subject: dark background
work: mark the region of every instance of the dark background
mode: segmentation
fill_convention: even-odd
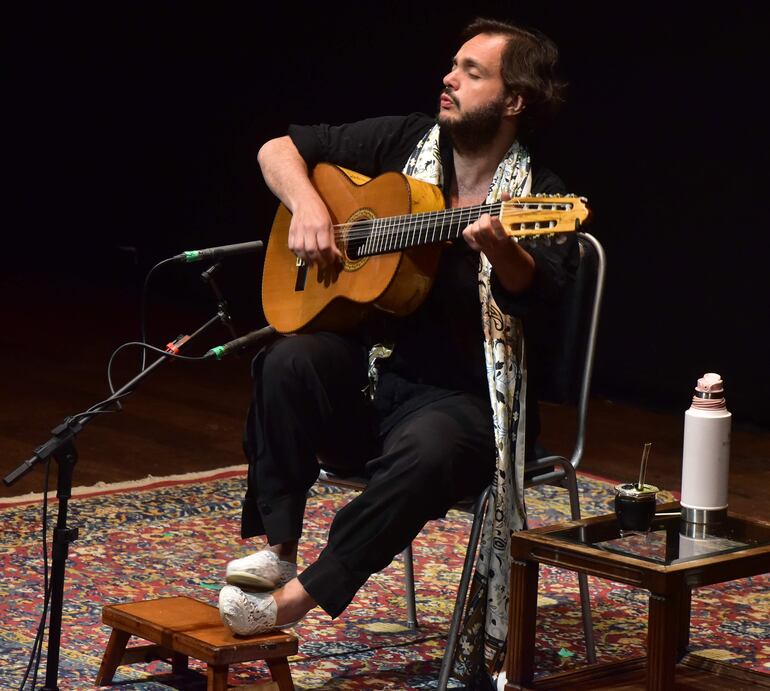
[[[476,15],[495,16],[539,28],[560,44],[564,76],[570,84],[568,102],[550,136],[536,144],[536,155],[564,178],[572,192],[587,196],[594,213],[592,231],[605,246],[610,264],[594,385],[598,395],[662,410],[684,410],[698,375],[715,370],[725,377],[729,407],[739,420],[769,426],[767,345],[767,118],[766,113],[768,12],[760,3],[734,2],[709,15],[698,2],[682,6],[576,3],[474,3],[471,9],[438,8],[419,3],[304,4],[211,3],[207,6],[170,3],[46,3],[15,11],[5,24],[9,36],[3,101],[5,114],[4,295],[19,310],[46,305],[65,314],[114,290],[136,302],[136,312],[104,309],[104,319],[138,333],[139,288],[149,266],[182,250],[267,237],[276,205],[255,164],[259,144],[284,132],[288,122],[342,122],[369,116],[434,110],[442,78],[456,49],[459,29]],[[229,261],[221,277],[240,331],[261,327],[257,259],[241,256]],[[191,267],[173,267],[154,277],[149,306],[178,304],[206,316],[212,299]],[[51,334],[42,320],[26,338],[87,338],[83,330]],[[18,339],[20,324],[6,323],[4,328]],[[227,340],[220,332],[206,345]]]

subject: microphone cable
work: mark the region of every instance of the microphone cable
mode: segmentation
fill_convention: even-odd
[[[48,498],[51,458],[46,459],[46,466],[44,478],[42,512],[42,537],[44,588],[43,609],[34,640],[27,667],[18,690],[23,691],[29,677],[32,672],[31,687],[33,691],[36,687],[38,674],[41,663],[43,641],[52,591],[52,583],[49,579],[48,546],[47,535],[48,513]]]
[[[140,304],[140,339],[141,343],[147,343],[146,306],[148,291],[149,281],[154,272],[164,265],[177,262],[173,257],[162,260],[154,265],[148,272],[145,277],[142,290]],[[140,372],[144,371],[146,367],[146,351],[143,349],[142,354]],[[119,402],[117,407],[120,408]]]
[[[205,356],[184,356],[148,344],[143,342],[132,341],[121,344],[113,351],[108,361],[107,376],[109,388],[112,396],[92,405],[86,410],[66,418],[66,422],[72,421],[76,421],[80,418],[93,415],[118,412],[122,410],[122,406],[120,400],[131,394],[134,390],[128,390],[116,398],[112,398],[116,391],[113,384],[111,371],[115,357],[123,350],[129,347],[137,347],[142,348],[144,353],[149,350],[160,354],[170,359],[199,362],[210,359]],[[108,409],[100,410],[98,409],[108,404],[115,404],[115,409],[112,410]],[[144,366],[140,372],[146,369]]]

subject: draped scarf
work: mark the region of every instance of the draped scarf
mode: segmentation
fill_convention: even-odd
[[[473,685],[480,676],[497,673],[502,665],[508,628],[508,615],[511,532],[522,529],[525,521],[523,482],[525,450],[525,425],[526,371],[522,322],[501,311],[493,298],[491,286],[491,265],[484,254],[480,253],[478,284],[486,366],[496,450],[496,468],[483,525],[481,540],[454,672],[455,676]],[[494,175],[484,203],[500,202],[505,191],[514,196],[527,196],[531,189],[531,169],[529,152],[516,140],[505,155]],[[403,169],[404,174],[441,187],[444,181],[439,144],[440,127],[437,123],[422,137]]]

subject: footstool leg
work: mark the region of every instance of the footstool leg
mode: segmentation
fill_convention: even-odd
[[[207,678],[208,682],[207,687],[207,691],[227,691],[228,687],[227,681],[228,679],[228,665],[215,665],[209,664],[207,667]]]
[[[189,661],[188,656],[178,653],[172,653],[172,658],[171,662],[172,666],[172,672],[177,675],[183,675],[189,668]]]
[[[111,683],[116,670],[120,664],[125,652],[126,646],[131,634],[113,627],[96,679],[96,686],[107,685]]]
[[[276,683],[280,691],[294,691],[294,687],[288,662],[287,657],[279,657],[275,658],[270,658],[266,659],[272,678]]]

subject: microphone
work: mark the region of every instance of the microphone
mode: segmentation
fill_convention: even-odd
[[[263,241],[252,241],[248,242],[214,247],[198,250],[192,250],[184,252],[171,258],[171,261],[189,263],[206,260],[215,260],[223,257],[240,254],[261,251],[263,247]]]
[[[276,333],[275,328],[269,325],[258,330],[253,331],[243,336],[211,349],[203,356],[207,358],[214,357],[218,360],[235,351],[239,351],[250,345],[258,343],[266,339],[270,336]]]

